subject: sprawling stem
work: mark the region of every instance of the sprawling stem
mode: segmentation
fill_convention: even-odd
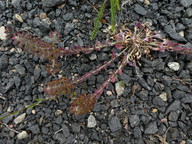
[[[114,79],[119,72],[120,71],[122,71],[123,67],[127,64],[127,60],[130,55],[126,55],[128,54],[124,55],[123,59],[117,70],[116,70],[111,74],[113,75],[110,75],[108,79],[96,90],[95,91],[93,95],[92,96],[96,97],[97,100],[101,95],[103,92],[105,88],[109,83],[114,81]]]
[[[98,51],[102,49],[103,48],[113,46],[117,44],[122,44],[123,46],[124,40],[122,40],[113,42],[107,41],[102,43],[98,42],[92,47],[90,46],[83,47],[79,46],[75,46],[71,48],[68,49],[60,48],[60,55],[66,55],[64,56],[79,54],[79,53],[83,53],[87,54],[90,53],[95,50]]]
[[[73,81],[72,83],[75,84],[81,83],[83,81],[87,79],[92,75],[95,75],[96,74],[103,69],[106,69],[113,61],[124,53],[127,49],[128,48],[125,49],[119,53],[119,54],[114,57],[112,57],[112,59],[108,61],[103,65],[99,66],[95,69],[91,71],[89,71],[89,72],[85,74],[81,77]]]

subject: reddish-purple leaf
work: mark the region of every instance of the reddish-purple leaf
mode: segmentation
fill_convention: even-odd
[[[115,53],[115,50],[112,50],[112,58],[114,58],[118,55]]]
[[[114,83],[115,83],[116,79],[115,77],[111,77],[111,82]]]
[[[122,73],[122,69],[119,69],[118,72],[119,75],[123,74]]]
[[[161,35],[157,33],[157,34],[152,37],[155,38],[161,39],[163,37]]]
[[[125,47],[120,44],[115,44],[115,46],[117,49],[121,49]]]

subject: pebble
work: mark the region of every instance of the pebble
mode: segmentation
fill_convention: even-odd
[[[60,115],[64,112],[61,110],[56,110],[55,115],[56,116]]]
[[[14,123],[17,124],[22,123],[24,120],[26,116],[26,113],[24,113],[18,116],[18,117],[14,119]]]
[[[96,126],[97,122],[94,116],[92,115],[91,114],[88,118],[87,122],[87,126],[88,128],[92,128]]]
[[[159,95],[159,96],[162,100],[166,102],[167,100],[167,94],[168,93],[164,92]]]
[[[109,55],[106,53],[100,53],[98,56],[98,60],[101,61],[107,61],[109,59]]]
[[[180,4],[184,6],[185,7],[190,7],[192,5],[192,1],[190,0],[180,0]]]
[[[170,25],[166,25],[165,27],[164,25],[164,31],[168,34],[169,34],[170,37],[180,42],[186,42],[186,39],[183,37],[173,29]]]
[[[9,106],[7,110],[7,112],[11,113],[12,111],[13,113],[14,108],[11,106]]]
[[[62,130],[65,137],[66,139],[70,134],[70,132],[68,126],[65,124],[62,125]]]
[[[110,102],[110,103],[113,108],[119,107],[120,106],[118,101],[119,100],[115,99]]]
[[[172,95],[174,99],[178,99],[178,100],[186,96],[186,92],[182,90],[183,91],[179,90],[175,90],[172,94]]]
[[[72,23],[66,23],[65,27],[64,28],[64,34],[67,35],[75,28],[75,25]]]
[[[55,123],[59,124],[60,125],[63,121],[62,116],[60,114],[59,116],[55,118]]]
[[[15,14],[15,18],[20,22],[23,23],[23,19],[22,18],[19,14]]]
[[[154,105],[158,106],[162,106],[161,107],[166,105],[166,104],[163,100],[163,99],[158,96],[154,97],[152,101]]]
[[[20,75],[21,76],[25,76],[25,69],[22,65],[19,64],[15,65],[16,72],[17,71]]]
[[[20,4],[21,0],[12,0],[11,3],[15,8],[16,8],[20,7]]]
[[[72,13],[68,13],[64,15],[63,14],[63,19],[66,21],[68,21],[72,19],[73,18],[73,14]]]
[[[58,133],[54,135],[54,138],[60,142],[61,144],[65,144],[66,140],[65,136],[64,138],[63,135],[60,133]]]
[[[176,26],[176,28],[177,32],[181,32],[181,31],[185,30],[186,27],[181,23],[177,23]]]
[[[12,78],[10,79],[9,80],[9,81],[5,87],[4,88],[2,92],[3,93],[5,93],[12,89],[15,83],[13,78]]]
[[[42,0],[43,7],[53,7],[60,4],[64,3],[66,0]]]
[[[118,96],[122,95],[124,91],[125,87],[124,81],[120,81],[116,83],[115,84],[115,89]]]
[[[122,127],[118,117],[117,116],[113,116],[109,121],[108,123],[111,131],[112,133],[117,131],[121,129]]]
[[[146,100],[148,100],[149,96],[148,98],[148,93],[150,93],[146,90],[143,90],[135,94],[139,97],[139,98],[145,101]]]
[[[112,91],[108,91],[105,93],[109,96],[112,95]]]
[[[34,80],[37,81],[41,74],[41,69],[39,68],[35,68],[34,71]]]
[[[181,107],[180,106],[181,102],[178,100],[173,101],[171,104],[170,104],[166,110],[165,114],[168,114],[169,112],[177,110],[177,109]]]
[[[81,125],[78,123],[74,123],[71,125],[73,132],[78,133],[79,133],[81,129]]]
[[[27,138],[28,138],[28,133],[25,131],[23,131],[21,132],[17,135],[17,138],[20,140]]]
[[[180,31],[179,33],[183,38],[184,36],[184,31]]]
[[[42,133],[47,134],[48,134],[49,130],[47,127],[42,127],[41,129]]]
[[[14,82],[16,87],[18,88],[20,86],[21,82],[21,81],[20,77],[14,76]]]
[[[171,112],[170,113],[168,117],[169,121],[177,121],[180,114],[179,112],[173,111]]]
[[[134,133],[133,133],[135,138],[142,138],[142,133],[140,127],[135,127],[134,129]]]
[[[144,8],[140,5],[139,4],[135,4],[134,11],[139,14],[144,16],[145,14],[146,16],[147,12],[145,9],[146,8]]]
[[[168,65],[169,68],[174,71],[178,71],[180,68],[180,64],[177,62],[169,62]]]
[[[190,6],[188,9],[187,7],[186,13],[187,17],[191,17],[192,15],[192,8]]]
[[[46,13],[45,12],[41,12],[39,17],[40,17],[41,20],[44,19],[48,18],[47,17]]]
[[[5,69],[8,65],[8,57],[5,53],[4,55],[0,56],[0,70],[3,69]]]
[[[154,122],[150,122],[146,127],[144,133],[147,134],[154,134],[158,132],[158,129],[156,121],[152,121]]]
[[[6,40],[6,37],[5,28],[6,27],[2,26],[0,28],[0,39],[2,40]]]
[[[192,94],[189,94],[180,100],[184,103],[192,103]]]
[[[40,133],[40,129],[38,124],[36,124],[32,126],[29,126],[29,130],[34,134],[36,134]]]
[[[129,120],[131,127],[135,127],[139,125],[140,121],[139,116],[137,115],[130,115]]]
[[[97,55],[93,53],[94,54],[91,54],[90,58],[89,56],[90,60],[96,60],[97,59]]]

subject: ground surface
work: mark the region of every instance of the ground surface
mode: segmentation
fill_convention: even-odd
[[[92,144],[158,144],[164,141],[163,136],[165,135],[167,142],[171,144],[192,144],[192,90],[191,86],[192,66],[191,57],[168,52],[162,53],[154,52],[151,58],[147,57],[143,57],[138,65],[138,69],[128,66],[123,70],[123,74],[117,79],[125,82],[125,88],[121,96],[117,96],[115,89],[115,85],[111,84],[101,97],[91,113],[79,116],[75,116],[69,113],[69,99],[64,96],[59,98],[59,102],[52,101],[48,101],[32,109],[25,110],[19,114],[5,118],[0,127],[0,144],[44,144],[56,144],[60,143],[65,144],[79,143]],[[93,28],[93,20],[96,16],[96,12],[90,4],[96,5],[97,0],[90,0],[90,2],[83,0],[71,0],[67,1],[63,0],[38,0],[34,1],[28,0],[10,0],[6,1],[0,0],[0,26],[13,25],[16,30],[26,30],[43,38],[46,40],[49,31],[58,31],[62,36],[59,45],[66,47],[77,45],[85,45],[93,43],[89,40],[89,36]],[[10,39],[6,44],[1,41],[0,62],[0,112],[1,116],[22,108],[32,103],[36,98],[44,98],[42,87],[48,80],[59,78],[47,74],[44,63],[40,62],[37,58],[14,49]],[[163,35],[172,40],[183,43],[192,47],[192,0],[162,0],[164,1],[152,0],[147,1],[139,0],[130,4],[128,1],[122,1],[122,9],[118,17],[118,24],[122,25],[127,22],[130,26],[136,21],[148,22],[152,29],[156,30],[160,30]],[[63,71],[62,75],[83,74],[109,58],[110,47],[103,50],[103,51],[88,55],[82,55],[78,57],[66,57],[66,60],[63,59]],[[99,85],[107,78],[107,74],[103,72],[91,78],[79,86],[79,91],[87,91],[91,92]],[[108,26],[110,18],[109,9],[105,18],[107,22],[103,23],[96,39],[102,41],[106,39],[109,35],[103,32]],[[23,21],[19,21],[14,14],[19,14]],[[60,7],[54,6],[62,1],[64,2]],[[116,68],[115,64],[111,66],[109,71]],[[111,91],[112,95],[108,96],[107,92]],[[16,119],[20,115],[20,120]]]

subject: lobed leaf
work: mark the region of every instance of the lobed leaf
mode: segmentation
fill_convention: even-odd
[[[96,96],[83,94],[79,96],[70,102],[73,104],[71,104],[70,111],[76,115],[85,114],[91,111],[93,108],[96,101],[95,97]]]
[[[71,83],[67,77],[64,77],[58,80],[54,80],[50,82],[49,82],[45,85],[44,92],[51,98],[55,98],[59,96],[67,94],[71,94],[72,90],[76,87],[72,84],[74,83]]]

